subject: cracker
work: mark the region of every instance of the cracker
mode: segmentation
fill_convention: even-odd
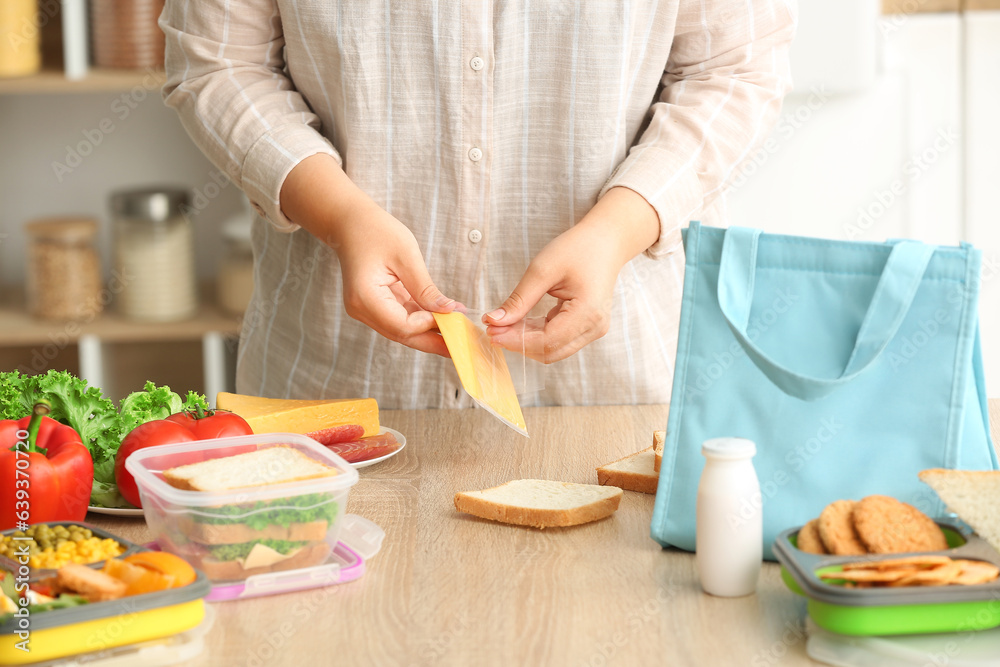
[[[831,579],[848,581],[857,583],[861,582],[878,583],[888,583],[898,581],[916,574],[920,571],[915,568],[900,568],[889,570],[873,570],[867,569],[824,572],[819,574],[820,579]]]
[[[815,554],[827,554],[828,552],[824,546],[820,536],[817,519],[813,519],[808,522],[798,531],[796,543],[798,548],[803,552]]]
[[[856,533],[852,519],[852,514],[855,504],[853,500],[837,500],[826,506],[818,519],[818,527],[822,542],[829,553],[839,555],[861,555],[866,554],[867,550]]]
[[[880,495],[871,495],[861,500],[853,508],[853,522],[858,536],[869,552],[879,554],[944,550],[948,548],[944,533],[932,519],[915,507],[891,497]]]
[[[962,566],[958,563],[954,561],[931,568],[922,569],[887,584],[889,586],[939,586],[951,584],[962,573]]]
[[[844,570],[863,569],[874,569],[879,570],[892,569],[900,567],[912,567],[916,569],[920,569],[934,567],[952,562],[951,557],[940,555],[923,555],[909,557],[879,560],[866,560],[847,563],[842,566]]]
[[[996,580],[1000,574],[1000,567],[988,562],[976,560],[956,559],[955,562],[961,567],[961,573],[950,583],[962,585],[976,585],[990,582]]]

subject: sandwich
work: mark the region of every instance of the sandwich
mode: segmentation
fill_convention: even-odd
[[[333,493],[313,493],[279,498],[207,507],[198,507],[178,517],[166,538],[165,548],[182,556],[213,580],[240,580],[254,575],[318,565],[326,560],[332,550],[326,539],[340,509]],[[163,471],[164,480],[176,488],[196,492],[225,493],[246,489],[248,497],[261,487],[337,475],[336,469],[313,459],[301,451],[290,446],[277,446],[246,453],[184,465]]]

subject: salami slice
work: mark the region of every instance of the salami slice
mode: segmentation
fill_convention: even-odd
[[[344,442],[327,445],[329,449],[343,458],[350,463],[358,463],[387,455],[395,451],[401,446],[390,432],[359,439],[349,442]]]

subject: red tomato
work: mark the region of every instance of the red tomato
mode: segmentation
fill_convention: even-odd
[[[130,503],[141,508],[141,503],[136,483],[133,476],[125,468],[125,462],[129,455],[138,450],[161,445],[189,442],[197,439],[188,429],[181,425],[164,419],[151,421],[141,425],[132,430],[123,440],[116,455],[115,464],[115,478],[120,494]]]
[[[123,440],[116,456],[115,467],[115,477],[120,492],[125,499],[137,507],[142,507],[135,479],[125,468],[125,462],[129,455],[136,450],[154,446],[253,434],[252,429],[242,417],[226,410],[199,410],[173,414],[165,419],[148,422],[132,430]],[[256,449],[255,445],[239,447],[231,447],[212,451],[211,458],[218,458]],[[204,460],[205,454],[193,451],[181,461],[173,461],[171,467]]]

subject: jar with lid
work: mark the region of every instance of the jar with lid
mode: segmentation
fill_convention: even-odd
[[[752,594],[756,588],[763,557],[762,504],[759,482],[752,461],[756,451],[756,443],[742,438],[727,437],[707,440],[702,444],[702,452],[707,460],[698,485],[696,509],[696,560],[702,587],[706,593],[723,597],[736,597]]]
[[[27,237],[26,288],[28,309],[33,316],[46,320],[77,321],[91,319],[102,310],[101,277],[100,260],[94,244],[98,224],[94,219],[65,217],[35,220],[24,225]]]
[[[118,310],[126,318],[148,321],[175,321],[192,317],[197,311],[197,291],[194,258],[192,225],[182,212],[189,202],[188,192],[180,189],[151,188],[116,192],[111,197],[111,207],[114,220],[114,248],[116,277],[119,290],[115,296]]]
[[[39,9],[37,0],[3,0],[0,4],[0,65],[0,78],[25,76],[36,73],[41,68],[40,34],[38,14]]]
[[[247,216],[228,219],[223,226],[224,249],[218,269],[217,288],[217,299],[219,307],[232,315],[243,315],[250,301],[254,286],[254,263],[251,242],[251,219]]]

